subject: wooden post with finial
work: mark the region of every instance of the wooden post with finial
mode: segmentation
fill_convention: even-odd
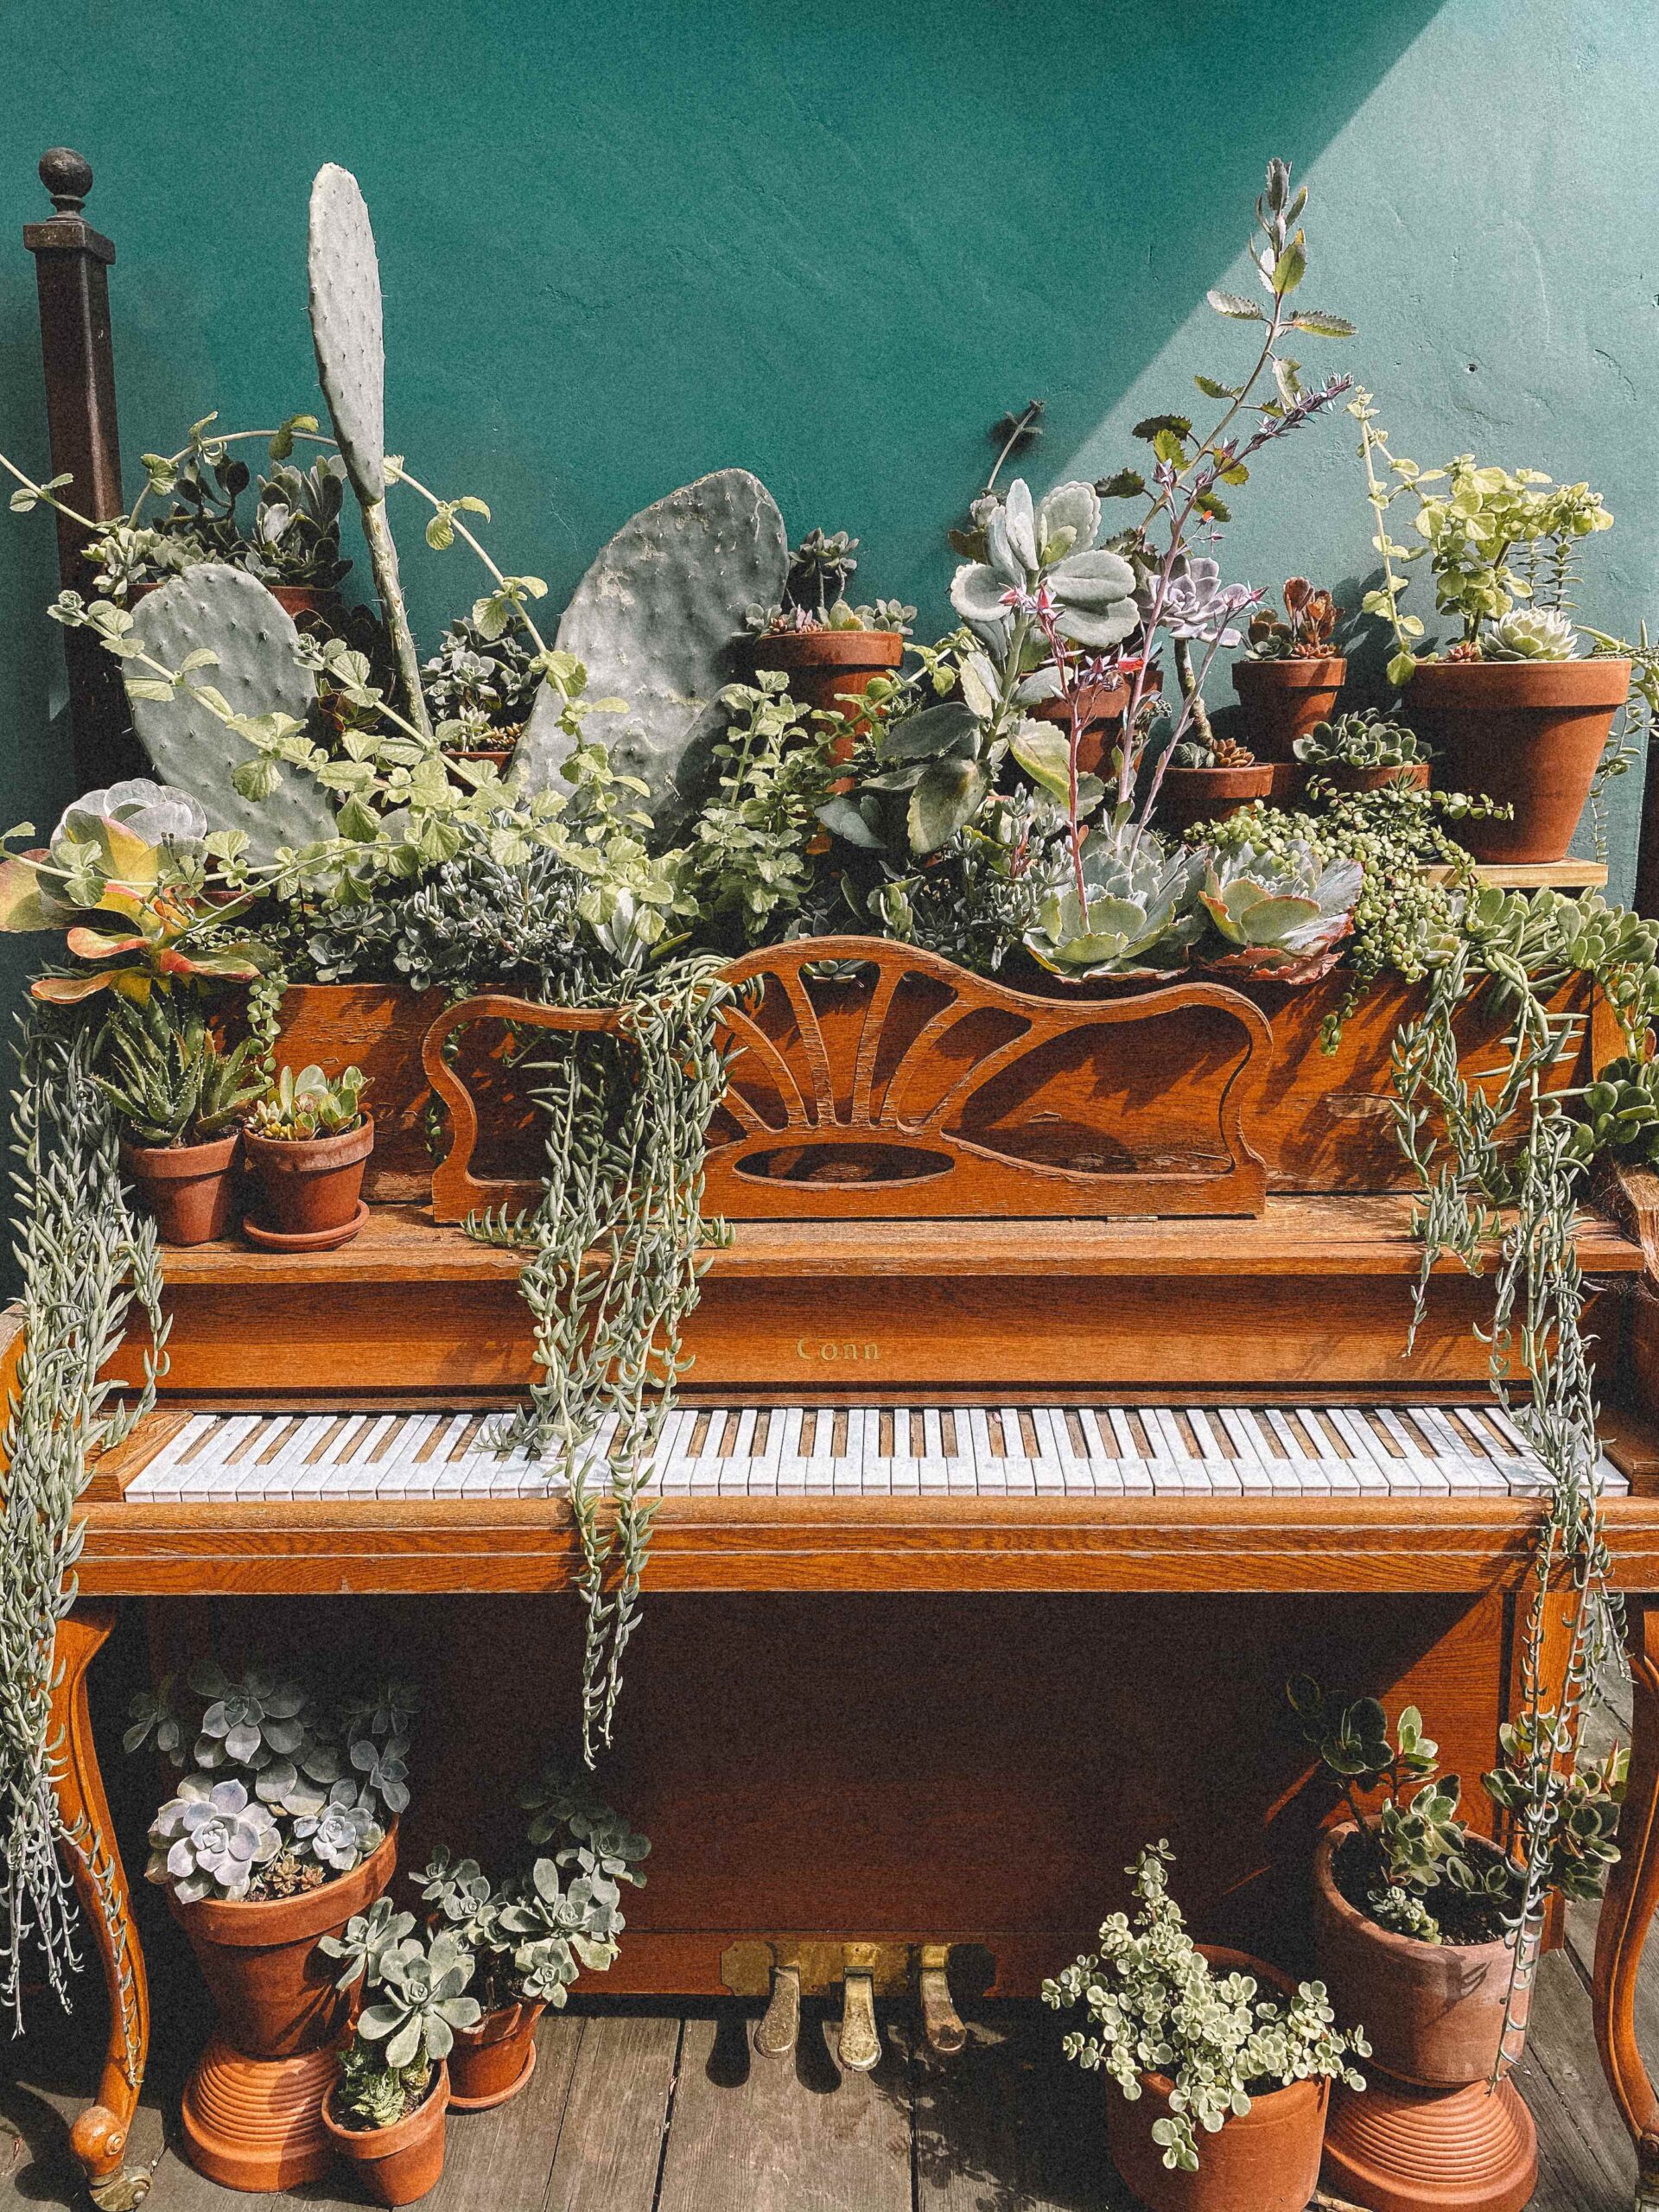
[[[60,147],[42,155],[38,170],[54,206],[51,219],[23,226],[23,245],[35,256],[52,474],[71,476],[62,496],[80,512],[100,521],[124,512],[107,272],[116,249],[84,219],[83,207],[92,183],[92,168],[78,152]],[[131,732],[118,664],[86,631],[64,632],[77,789],[83,791],[143,771],[143,759]],[[60,577],[66,588],[86,591],[92,577],[83,551],[86,531],[60,515],[57,519]]]

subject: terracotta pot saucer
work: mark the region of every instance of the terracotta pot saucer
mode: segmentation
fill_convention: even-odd
[[[527,2042],[524,2064],[507,2085],[489,2094],[471,2097],[457,2096],[452,2089],[449,2100],[449,2110],[463,2113],[491,2110],[507,2101],[527,2086],[535,2070],[537,2058],[537,2045],[533,2039]]]
[[[360,1199],[351,1220],[325,1230],[304,1232],[283,1232],[266,1228],[251,1217],[245,1217],[241,1226],[244,1236],[257,1247],[276,1252],[292,1254],[329,1251],[353,1240],[368,1219],[369,1209],[366,1202]]]

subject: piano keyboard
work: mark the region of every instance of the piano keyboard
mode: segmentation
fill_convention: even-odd
[[[1539,1496],[1548,1481],[1522,1435],[1492,1402],[1471,1406],[1230,1407],[678,1407],[665,1421],[656,1459],[655,1482],[664,1495],[771,1497],[793,1495],[1111,1497],[1116,1496]],[[494,1449],[499,1414],[391,1412],[315,1414],[195,1413],[126,1484],[128,1502],[237,1503],[549,1497],[564,1492],[563,1478],[550,1466]],[[1624,1493],[1625,1480],[1603,1461],[1604,1489]],[[597,1467],[607,1440],[603,1431],[591,1450]]]

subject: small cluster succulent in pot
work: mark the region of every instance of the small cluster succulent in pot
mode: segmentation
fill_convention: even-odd
[[[321,1700],[296,1679],[254,1663],[236,1678],[210,1660],[132,1699],[124,1747],[132,1753],[149,1745],[181,1776],[175,1791],[160,1808],[150,1827],[147,1877],[187,1904],[208,1898],[257,1903],[300,1893],[353,1870],[385,1840],[390,1821],[409,1804],[406,1758],[418,1699],[406,1684],[384,1683],[368,1695]]]

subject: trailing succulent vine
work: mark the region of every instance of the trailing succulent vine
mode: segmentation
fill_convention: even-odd
[[[655,1503],[645,1495],[671,1390],[683,1368],[681,1330],[698,1296],[705,1130],[724,1088],[725,1065],[714,1039],[717,1012],[728,994],[714,962],[691,960],[661,968],[635,984],[615,1033],[555,1035],[533,1058],[546,1124],[547,1191],[533,1211],[476,1217],[467,1226],[483,1240],[530,1249],[519,1287],[532,1319],[538,1376],[524,1407],[501,1425],[499,1444],[555,1463],[568,1485],[582,1555],[579,1585],[588,1611],[582,1693],[584,1758],[593,1765],[597,1745],[609,1745],[626,1648],[639,1622],[640,1589]]]
[[[73,1605],[81,1533],[73,1516],[92,1455],[124,1440],[150,1406],[166,1344],[156,1226],[132,1211],[121,1181],[111,1107],[92,1077],[92,1031],[49,1007],[32,1005],[24,1017],[14,1110],[16,1248],[22,1270],[22,1345],[0,1450],[0,1996],[19,2029],[25,1961],[37,1957],[60,1999],[76,1963],[74,1903],[60,1847],[79,1847],[66,1831],[53,1786],[60,1749],[48,1736],[56,1629]],[[120,1345],[135,1302],[151,1332],[140,1392],[123,1404],[103,1371]]]

